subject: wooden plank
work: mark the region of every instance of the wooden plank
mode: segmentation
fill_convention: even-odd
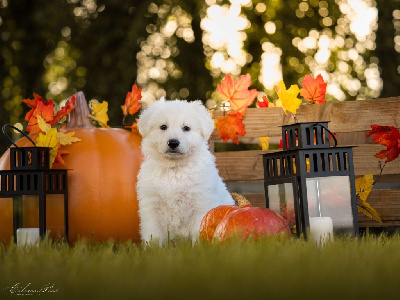
[[[297,116],[298,122],[307,122],[330,121],[329,128],[332,132],[343,132],[366,131],[370,130],[370,125],[373,124],[394,126],[400,128],[400,97],[387,98],[370,100],[349,101],[338,103],[328,103],[317,105],[301,105],[297,112]],[[247,109],[246,114],[243,120],[246,131],[246,137],[281,136],[281,130],[280,126],[294,123],[293,118],[289,115],[285,115],[282,108],[270,107],[272,108],[251,108]],[[218,111],[213,115],[216,118],[223,116],[224,112]],[[211,139],[218,139],[218,132],[214,131]]]
[[[363,214],[359,214],[359,223],[360,227],[383,227],[400,226],[400,190],[396,189],[391,190],[372,190],[370,194],[367,199],[368,203],[379,213],[381,217],[382,223],[376,221],[369,218]]]
[[[217,167],[224,181],[264,181],[262,154],[275,152],[277,151],[259,151],[253,150],[251,151],[219,152],[215,153]],[[373,156],[381,150],[383,146],[374,144],[366,144],[353,148],[354,158],[354,167],[356,176],[362,176],[369,173],[376,175],[380,175],[379,160]],[[394,174],[400,174],[400,159],[396,159],[386,165],[383,174],[387,175]]]
[[[216,158],[216,164],[219,171],[220,176],[226,181],[263,181],[264,176],[263,173],[263,165],[262,158],[261,154],[269,152],[267,151],[232,151],[228,152],[219,152],[214,154]]]
[[[394,190],[373,190],[369,196],[367,200],[370,205],[377,210],[381,217],[382,223],[376,221],[369,218],[362,213],[358,213],[359,225],[361,227],[385,227],[400,226],[400,190],[396,189]],[[251,203],[254,207],[266,207],[265,194],[243,194]]]
[[[265,194],[243,194],[244,197],[249,200],[252,206],[257,207],[266,207],[266,201]]]

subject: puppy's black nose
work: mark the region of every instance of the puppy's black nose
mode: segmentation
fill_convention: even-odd
[[[172,149],[176,149],[179,145],[180,144],[179,140],[175,139],[171,139],[167,141],[169,142],[167,143],[170,148]]]

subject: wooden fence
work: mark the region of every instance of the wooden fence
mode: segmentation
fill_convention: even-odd
[[[373,143],[371,137],[366,139],[366,135],[370,129],[372,124],[400,127],[400,97],[354,101],[339,103],[327,103],[319,105],[302,105],[297,111],[297,122],[312,122],[329,121],[329,129],[336,134],[339,146],[354,146],[354,166],[356,178],[371,173],[377,178],[381,172],[380,162],[382,166],[384,162],[377,159],[373,155],[386,147]],[[221,175],[231,191],[237,190],[242,193],[251,201],[254,206],[265,206],[265,197],[263,187],[263,166],[261,154],[271,152],[258,150],[242,151],[215,152],[217,166]],[[387,227],[400,226],[400,157],[386,164],[382,174],[366,201],[381,214],[382,224],[359,213],[359,227]],[[282,108],[270,107],[272,108],[248,108],[243,121],[245,125],[246,135],[238,140],[257,143],[257,137],[267,137],[278,142],[281,137],[281,130],[280,126],[294,123],[293,118],[284,114]],[[211,138],[214,144],[220,142],[217,131],[215,131]],[[223,115],[223,112],[218,112],[213,115],[217,118]]]

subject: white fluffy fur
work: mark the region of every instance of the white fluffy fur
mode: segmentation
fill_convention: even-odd
[[[233,200],[217,171],[214,156],[209,152],[207,142],[214,128],[214,124],[207,110],[200,101],[190,102],[177,100],[173,101],[167,101],[161,99],[148,107],[140,116],[138,123],[139,130],[143,138],[142,143],[142,151],[145,157],[139,172],[137,186],[140,222],[140,232],[143,241],[148,242],[152,239],[158,239],[161,244],[166,242],[168,238],[172,239],[178,236],[191,237],[194,241],[198,237],[200,224],[203,217],[210,209],[223,204],[235,204]],[[174,154],[168,144],[169,139],[177,139],[180,143]],[[167,125],[166,131],[161,129],[161,125]],[[188,126],[191,130],[187,131],[183,130],[184,126]]]

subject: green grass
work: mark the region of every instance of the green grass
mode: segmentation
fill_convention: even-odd
[[[359,239],[343,238],[320,248],[309,242],[294,238],[290,240],[265,239],[257,241],[235,242],[221,245],[201,243],[193,246],[189,242],[181,241],[164,248],[151,246],[144,249],[139,245],[127,242],[117,243],[112,242],[94,245],[81,241],[73,247],[60,243],[42,242],[39,247],[19,248],[14,245],[0,246],[0,299],[56,299],[247,299],[400,299],[400,235],[389,237],[367,235]],[[58,293],[43,293],[35,296],[19,296],[11,294],[10,288],[18,283],[22,286],[30,284],[29,288],[39,289],[47,284],[52,284]]]

